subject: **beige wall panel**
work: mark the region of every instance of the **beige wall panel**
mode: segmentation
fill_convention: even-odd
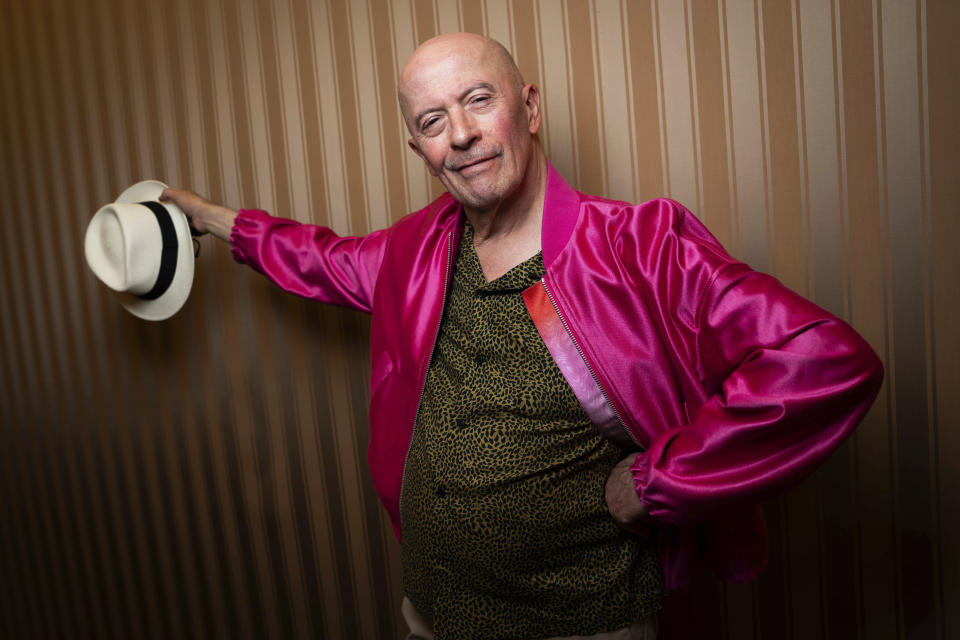
[[[956,79],[960,74],[960,52],[955,43],[955,29],[960,20],[960,5],[948,2],[922,2],[921,30],[926,46],[923,58],[929,79],[924,95],[929,114],[924,123],[928,126],[929,158],[929,197],[931,222],[928,227],[927,245],[930,251],[933,346],[934,370],[934,409],[938,424],[937,437],[939,470],[939,526],[940,560],[942,586],[943,637],[951,637],[960,633],[960,572],[951,569],[960,565],[960,539],[950,533],[960,527],[960,474],[949,471],[960,456],[960,394],[953,392],[960,384],[960,305],[957,300],[955,274],[960,273],[960,252],[956,252],[956,242],[960,235],[960,218],[956,214],[956,204],[960,199],[960,130],[957,126],[957,108],[960,92]]]
[[[755,10],[754,3],[747,0],[725,0],[727,48],[730,71],[729,79],[732,128],[733,161],[735,180],[735,197],[739,234],[736,242],[740,250],[739,258],[759,269],[769,268],[767,245],[768,241],[766,194],[764,130]]]
[[[228,52],[225,46],[227,35],[224,29],[224,21],[222,12],[218,2],[212,2],[199,10],[205,11],[209,26],[209,53],[211,61],[210,80],[211,99],[214,103],[216,120],[214,130],[206,133],[215,137],[222,166],[218,168],[219,179],[223,193],[215,194],[211,192],[210,196],[224,200],[227,206],[236,207],[245,206],[239,200],[240,186],[237,166],[240,150],[236,143],[233,102],[230,98],[231,92],[229,70],[227,59]],[[164,146],[170,136],[162,135],[161,139]],[[157,12],[158,8],[151,3],[151,12]],[[161,125],[161,131],[169,131],[170,127]],[[157,58],[166,58],[158,55]]]
[[[700,177],[701,218],[723,245],[734,251],[731,200],[732,174],[729,161],[729,106],[726,94],[725,59],[725,45],[721,24],[720,8],[717,4],[692,2],[688,8],[688,31],[695,46],[692,47],[696,99],[695,103],[697,152]]]
[[[843,295],[846,261],[846,234],[845,213],[841,202],[839,155],[837,95],[835,91],[837,68],[834,62],[834,26],[832,4],[829,0],[798,3],[798,13],[802,55],[804,156],[806,181],[804,188],[808,210],[810,243],[808,266],[813,272],[810,282],[810,295],[818,303],[840,316],[844,313]]]
[[[286,143],[286,155],[289,168],[288,177],[291,205],[288,215],[298,220],[309,222],[311,217],[305,145],[305,118],[313,118],[316,114],[305,114],[302,110],[303,100],[301,87],[298,80],[295,41],[293,29],[290,0],[275,3],[275,32],[277,55],[277,71],[282,101],[282,110]]]
[[[375,75],[375,66],[369,10],[366,2],[354,2],[349,5],[350,18],[357,88],[360,145],[357,151],[363,159],[364,189],[368,214],[365,228],[361,232],[385,227],[388,223],[386,194],[383,178],[385,171],[381,145],[382,131],[379,108],[380,103]]]
[[[463,30],[460,14],[460,8],[457,2],[450,2],[436,1],[436,11],[439,33],[459,32]]]
[[[511,22],[510,0],[484,0],[483,5],[485,21],[485,27],[484,34],[499,41],[512,51],[514,47],[514,39],[513,26]]]
[[[939,607],[935,585],[940,582],[937,546],[930,543],[934,536],[935,520],[934,487],[930,482],[937,474],[935,454],[928,403],[926,362],[930,356],[925,317],[929,311],[923,297],[926,280],[926,249],[923,238],[926,214],[923,198],[925,156],[919,84],[919,35],[916,4],[884,1],[880,5],[884,110],[885,176],[889,236],[892,349],[896,369],[890,377],[896,391],[896,478],[899,501],[898,541],[903,562],[902,591],[903,625],[914,633],[931,636],[937,632]]]
[[[633,175],[632,140],[623,134],[630,119],[627,77],[624,52],[623,25],[621,3],[615,0],[597,0],[596,5],[595,29],[597,34],[597,56],[600,72],[598,98],[599,98],[605,155],[605,188],[608,198],[636,201],[635,185]]]
[[[359,233],[361,231],[350,227],[346,190],[346,180],[344,174],[344,151],[341,134],[338,97],[336,87],[336,58],[333,50],[329,8],[329,2],[312,3],[310,14],[313,20],[313,31],[315,42],[314,50],[318,80],[318,90],[322,127],[321,132],[324,148],[324,166],[325,184],[327,188],[327,203],[317,203],[326,210],[323,216],[315,216],[314,220],[319,223],[329,225],[340,234]]]
[[[542,42],[550,43],[549,50],[543,57],[543,74],[540,88],[543,117],[541,135],[550,158],[556,169],[575,186],[579,175],[576,163],[576,129],[573,125],[567,42],[563,10],[557,3],[540,0],[538,7]]]
[[[408,210],[412,211],[420,208],[430,201],[431,179],[422,161],[406,146],[409,139],[409,133],[404,129],[402,135],[403,136],[405,168],[407,175],[409,199]],[[393,8],[394,24],[394,33],[397,44],[396,50],[398,66],[397,73],[398,78],[403,65],[406,60],[419,44],[413,20],[413,6],[404,0],[394,0]]]
[[[694,96],[691,90],[692,76],[688,43],[686,3],[658,1],[657,12],[664,102],[665,137],[668,149],[666,195],[677,200],[695,212],[699,210],[699,173],[695,145]]]

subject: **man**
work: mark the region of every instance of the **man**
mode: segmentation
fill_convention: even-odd
[[[231,241],[233,255],[298,295],[371,312],[371,442],[368,454],[375,485],[402,541],[406,617],[413,637],[454,638],[653,637],[663,587],[681,586],[698,568],[711,568],[727,581],[756,577],[765,562],[765,532],[757,503],[803,479],[843,440],[867,410],[880,385],[881,363],[858,335],[840,320],[729,256],[696,218],[672,200],[634,206],[577,193],[552,169],[536,137],[541,121],[539,92],[526,83],[502,45],[474,34],[449,34],[429,40],[416,50],[401,72],[398,95],[413,150],[449,192],[390,228],[359,238],[340,238],[325,228],[275,218],[256,210],[233,212],[185,191],[167,190],[163,196],[181,206],[197,230]]]

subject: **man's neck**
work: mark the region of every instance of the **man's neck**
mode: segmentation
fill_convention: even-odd
[[[491,210],[479,211],[465,209],[465,213],[474,230],[474,246],[487,280],[492,281],[541,250],[542,220],[546,186],[547,160],[539,146],[535,151],[523,183],[518,189],[517,197],[504,201]]]

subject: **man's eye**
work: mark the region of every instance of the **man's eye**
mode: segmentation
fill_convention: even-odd
[[[426,130],[430,128],[430,127],[438,122],[439,118],[435,117],[430,117],[422,122],[421,129]]]

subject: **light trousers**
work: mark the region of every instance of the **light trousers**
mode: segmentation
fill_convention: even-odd
[[[548,640],[656,640],[657,632],[657,614],[653,614],[644,620],[625,628],[613,631],[586,636],[579,635],[552,638]],[[401,608],[403,616],[410,630],[405,640],[435,640],[431,623],[418,612],[408,598],[404,597]]]

